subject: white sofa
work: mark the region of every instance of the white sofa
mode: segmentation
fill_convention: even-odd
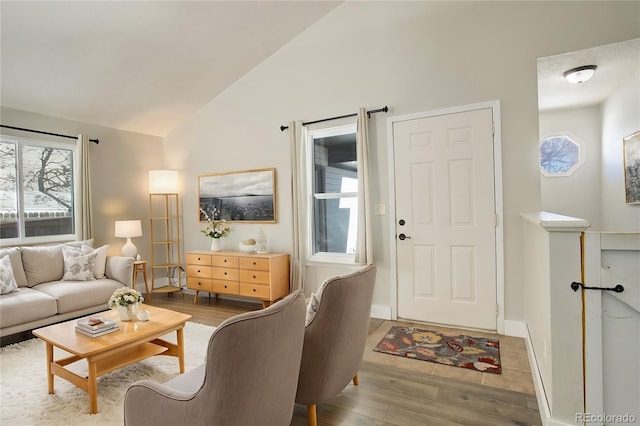
[[[47,246],[15,247],[0,250],[0,259],[9,256],[11,267],[18,289],[0,296],[0,336],[7,336],[58,322],[107,310],[109,298],[115,290],[124,286],[131,286],[134,259],[120,256],[106,256],[106,251],[94,259],[101,259],[101,263],[95,262],[95,270],[99,278],[86,280],[62,279],[65,272],[65,259],[63,255],[63,244]],[[67,246],[81,247],[82,242],[68,244]]]

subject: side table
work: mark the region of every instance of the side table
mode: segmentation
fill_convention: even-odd
[[[152,294],[149,290],[147,278],[147,261],[141,260],[137,260],[139,261],[134,261],[133,278],[133,287],[135,287],[137,280],[138,272],[142,272],[143,277],[145,286],[146,294],[150,302],[152,299]]]

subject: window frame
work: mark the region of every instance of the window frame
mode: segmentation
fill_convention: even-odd
[[[585,154],[584,145],[580,139],[575,137],[574,135],[569,132],[559,132],[551,134],[545,135],[540,139],[538,147],[538,161],[540,173],[545,177],[551,178],[562,177],[568,177],[577,171],[585,161]],[[540,163],[540,157],[542,146],[547,140],[552,138],[564,138],[568,139],[576,145],[578,149],[578,160],[565,172],[558,172],[556,173],[545,170]]]
[[[76,218],[78,211],[78,207],[76,202],[77,196],[77,190],[76,186],[78,169],[77,147],[77,143],[69,143],[36,139],[0,134],[0,142],[16,144],[16,188],[17,214],[19,218],[18,238],[12,238],[0,239],[0,243],[4,246],[14,246],[28,244],[52,243],[76,240],[77,234]],[[23,188],[24,184],[24,179],[22,171],[23,167],[23,152],[22,147],[26,145],[37,147],[70,150],[72,154],[71,198],[73,214],[71,219],[75,233],[26,237],[26,223],[24,213],[24,206],[25,200]]]
[[[330,264],[353,264],[355,261],[355,253],[333,253],[323,252],[315,253],[316,238],[315,231],[315,210],[314,205],[316,200],[321,199],[337,199],[348,198],[358,200],[358,192],[332,193],[315,193],[314,184],[315,174],[314,139],[349,134],[357,135],[357,123],[348,124],[311,129],[307,129],[305,148],[306,188],[305,192],[307,201],[306,206],[308,214],[307,216],[306,241],[307,260],[309,263]],[[360,178],[358,174],[358,184],[360,184]]]

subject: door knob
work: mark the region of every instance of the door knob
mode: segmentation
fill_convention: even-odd
[[[404,235],[406,234],[400,233],[398,237],[400,240],[411,239],[411,237],[409,236]]]

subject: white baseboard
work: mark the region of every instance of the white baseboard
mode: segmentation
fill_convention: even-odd
[[[528,339],[529,335],[526,323],[522,321],[504,320],[504,334],[508,336],[518,337]]]
[[[387,320],[391,320],[391,308],[390,306],[378,305],[373,305],[371,306],[370,317],[375,318]]]

